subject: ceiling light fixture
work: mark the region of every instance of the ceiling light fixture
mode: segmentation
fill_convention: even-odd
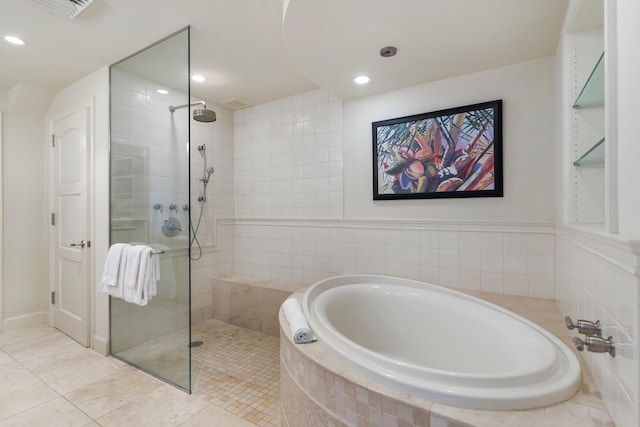
[[[368,76],[362,75],[357,77],[354,80],[354,82],[361,85],[364,84],[368,83],[370,80],[370,79]]]
[[[160,95],[161,94],[165,95],[169,93],[167,90],[162,89],[158,89],[157,91]]]
[[[204,82],[206,79],[201,75],[194,75],[191,77],[193,81],[199,82]]]
[[[8,42],[17,45],[26,45],[26,42],[23,40],[17,37],[8,35],[3,38]]]

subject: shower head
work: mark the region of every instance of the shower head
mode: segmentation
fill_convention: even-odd
[[[214,111],[207,109],[204,101],[200,101],[189,104],[186,104],[177,106],[169,105],[169,110],[172,114],[175,110],[187,107],[189,107],[202,104],[203,109],[197,109],[193,111],[193,119],[200,122],[212,122],[216,121],[216,114]]]
[[[213,166],[209,166],[206,170],[207,176],[209,177],[213,172],[214,174],[214,168]]]
[[[202,109],[197,109],[193,111],[193,119],[200,122],[213,122],[217,119],[215,111],[207,109],[206,108],[206,107]]]

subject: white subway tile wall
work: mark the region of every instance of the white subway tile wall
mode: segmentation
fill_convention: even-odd
[[[204,196],[202,181],[206,157],[207,165],[216,168],[207,187],[206,201],[197,235],[204,252],[202,258],[192,263],[191,270],[192,321],[197,322],[211,318],[211,272],[222,274],[233,271],[233,229],[218,223],[217,218],[229,218],[234,216],[234,182],[233,111],[208,103],[207,107],[216,111],[217,121],[212,123],[201,123],[190,119],[191,115],[187,108],[169,112],[169,105],[184,105],[187,101],[186,93],[170,88],[168,94],[158,94],[157,89],[163,87],[159,83],[116,69],[112,69],[112,88],[111,149],[113,158],[112,165],[112,220],[124,225],[112,234],[114,241],[144,242],[163,245],[170,249],[188,248],[189,204],[193,221],[199,220],[201,203],[197,197]],[[177,237],[165,237],[162,233],[162,223],[169,215],[177,218],[182,224],[182,231]],[[222,253],[221,246],[231,251],[229,257]],[[187,179],[190,175],[191,192],[188,196]],[[165,271],[163,277],[168,277],[176,272]],[[199,151],[197,146],[206,146],[206,151]],[[190,126],[191,145],[188,140]]]
[[[278,279],[299,281],[310,283],[338,274],[375,274],[390,275],[436,283],[447,287],[550,299],[554,299],[554,231],[549,225],[531,224],[526,226],[501,224],[502,231],[470,231],[471,225],[458,222],[447,224],[425,221],[417,221],[331,220],[297,221],[293,220],[259,220],[243,219],[235,223],[235,272]],[[532,236],[532,241],[545,243],[540,247],[536,246],[533,254],[508,253],[506,242],[515,235],[525,242]],[[529,228],[525,234],[522,228]]]
[[[343,195],[342,174],[342,129],[343,103],[325,90],[317,90],[237,111],[234,116],[235,160],[235,213],[238,218],[342,218]]]
[[[592,372],[597,387],[616,426],[623,427],[636,427],[639,418],[638,369],[639,364],[637,345],[639,336],[637,315],[639,304],[638,286],[640,282],[638,275],[639,260],[637,242],[623,242],[611,237],[600,237],[569,227],[558,226],[557,235],[556,280],[558,305],[562,314],[571,316],[574,321],[579,318],[593,321],[600,320],[603,326],[603,337],[613,336],[616,348],[616,357],[612,358],[608,354],[580,353]]]
[[[385,274],[427,281],[450,287],[547,298],[554,297],[554,246],[553,229],[547,224],[462,223],[458,222],[409,221],[343,220],[343,132],[343,103],[325,90],[320,89],[234,112],[235,160],[235,272],[279,279],[311,283],[336,274]]]

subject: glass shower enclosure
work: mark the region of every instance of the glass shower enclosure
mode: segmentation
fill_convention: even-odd
[[[110,297],[110,351],[112,355],[187,391],[191,392],[189,213],[189,151],[190,129],[188,108],[170,111],[169,106],[189,104],[189,31],[187,27],[110,67],[110,244],[146,245],[152,249],[150,257],[155,257],[156,289],[146,292],[147,301],[130,302],[132,298]],[[120,269],[131,271],[131,265],[120,262]]]

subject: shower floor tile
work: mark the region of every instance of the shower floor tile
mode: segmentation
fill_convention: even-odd
[[[280,424],[279,405],[279,338],[252,330],[236,326],[214,319],[209,319],[192,326],[192,342],[201,341],[203,345],[191,347],[192,394],[213,404],[258,426],[275,426]],[[117,355],[130,362],[144,366],[151,372],[157,372],[182,384],[188,384],[183,367],[187,362],[188,353],[183,345],[186,339],[185,330],[174,333],[152,340],[130,349],[121,352]]]
[[[210,402],[258,426],[272,426],[280,424],[279,409],[280,404],[279,391],[279,338],[255,331],[231,325],[211,318],[192,327],[192,341],[202,341],[203,345],[192,348],[192,362],[193,394]]]

